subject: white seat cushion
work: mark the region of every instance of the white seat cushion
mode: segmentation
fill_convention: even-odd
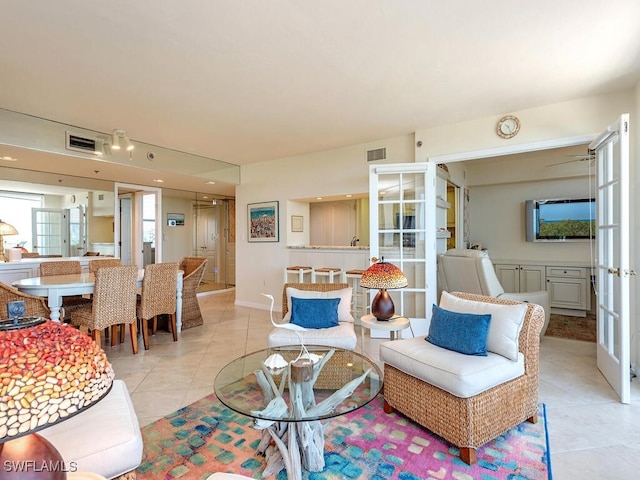
[[[397,368],[405,373],[444,390],[460,398],[469,398],[500,384],[518,377],[524,374],[524,357],[519,353],[517,361],[512,361],[501,355],[489,352],[487,356],[478,356],[466,355],[439,347],[425,341],[425,336],[385,342],[380,345],[380,357],[383,362]]]
[[[315,329],[309,329],[296,332],[282,328],[276,328],[269,334],[268,341],[268,345],[270,348],[282,346],[295,345],[301,343],[297,334],[301,335],[305,345],[318,345],[342,348],[349,350],[355,350],[357,339],[354,328],[353,323],[349,322],[339,322],[339,325],[335,327]]]
[[[141,464],[143,443],[137,416],[125,384],[122,380],[114,380],[111,391],[95,405],[60,423],[42,430],[38,433],[49,440],[60,453],[67,465],[74,461],[79,470],[97,473],[107,478],[112,478],[133,470]]]

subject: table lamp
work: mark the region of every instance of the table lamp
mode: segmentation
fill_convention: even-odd
[[[387,321],[392,318],[395,312],[394,304],[387,290],[406,287],[408,283],[407,279],[401,270],[393,264],[384,261],[384,257],[379,261],[373,257],[374,263],[364,272],[360,281],[360,286],[370,289],[374,288],[379,290],[372,303],[371,308],[371,313],[380,321]]]
[[[105,353],[89,336],[68,325],[42,319],[41,323],[25,328],[18,328],[13,324],[8,328],[0,327],[0,466],[0,478],[41,479],[66,479],[68,471],[72,471],[73,465],[66,465],[56,448],[44,438],[35,432],[65,420],[92,406],[110,391],[114,375]]]
[[[0,261],[6,261],[5,255],[4,242],[3,236],[8,235],[17,235],[18,233],[16,229],[11,225],[0,220]]]

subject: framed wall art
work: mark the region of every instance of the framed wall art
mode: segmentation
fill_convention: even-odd
[[[184,226],[185,224],[185,214],[181,213],[167,213],[167,225],[170,226]]]
[[[270,201],[272,202],[254,203],[248,204],[248,242],[279,242],[279,201]]]
[[[303,232],[303,216],[293,215],[291,217],[291,231],[294,232]]]

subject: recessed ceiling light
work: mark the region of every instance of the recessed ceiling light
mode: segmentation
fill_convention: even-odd
[[[321,200],[324,198],[322,197],[316,197],[317,200]]]
[[[17,158],[9,157],[11,156],[2,156],[4,157],[0,157],[0,159],[7,161],[9,161],[13,162],[17,161]]]
[[[160,179],[154,179],[153,182],[158,183],[164,183],[164,180]]]
[[[346,197],[348,198],[350,198],[354,195],[350,194],[347,194]]]
[[[206,184],[214,185],[216,182],[214,181],[207,181]]]
[[[210,197],[206,196],[201,197],[204,199],[208,199]]]

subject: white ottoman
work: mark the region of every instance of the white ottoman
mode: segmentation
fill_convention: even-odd
[[[114,380],[111,391],[95,405],[67,420],[38,432],[42,436],[49,440],[60,453],[68,469],[73,462],[73,467],[80,471],[93,472],[110,479],[135,469],[141,463],[143,446],[143,442],[137,417],[125,383],[120,380]]]

